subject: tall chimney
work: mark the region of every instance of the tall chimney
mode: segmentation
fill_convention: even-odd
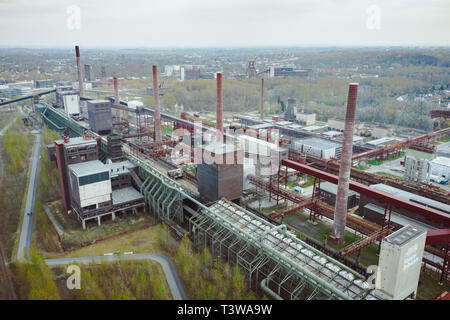
[[[348,195],[352,157],[352,153],[353,137],[355,116],[358,84],[356,83],[350,83],[349,86],[347,106],[343,142],[342,153],[340,163],[338,185],[335,209],[335,213],[333,229],[333,237],[340,243],[344,243],[344,238],[346,222],[347,209]]]
[[[85,95],[83,81],[82,69],[81,65],[80,56],[79,46],[75,46],[76,56],[76,58],[78,73],[79,91],[80,97],[84,97]]]
[[[115,77],[113,79],[114,86],[115,100],[115,102],[113,102],[117,105],[120,105],[119,91],[118,86],[118,79],[119,78]]]
[[[263,120],[264,120],[264,79],[261,79],[261,90],[260,107],[260,119]]]
[[[217,73],[217,99],[216,120],[216,141],[219,142],[223,142],[223,111],[222,90],[222,73]]]
[[[157,66],[153,64],[153,94],[155,107],[154,116],[154,122],[155,138],[155,142],[159,142],[162,141],[161,123],[160,110],[159,92],[158,81],[158,75]]]

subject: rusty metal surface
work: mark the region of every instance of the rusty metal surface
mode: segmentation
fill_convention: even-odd
[[[376,199],[387,204],[390,204],[398,208],[402,208],[416,214],[450,227],[450,215],[432,208],[421,205],[420,204],[399,198],[381,191],[376,190],[358,182],[350,181],[349,184],[349,189]],[[282,161],[282,165],[292,168],[312,176],[337,184],[338,182],[338,177],[334,175],[291,160],[283,159]]]
[[[85,96],[83,80],[81,63],[80,58],[79,46],[75,46],[76,56],[77,69],[78,75],[79,89],[80,97],[84,97]]]
[[[261,90],[260,107],[260,120],[264,120],[264,79],[261,79]]]

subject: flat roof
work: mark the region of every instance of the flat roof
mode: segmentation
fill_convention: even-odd
[[[435,159],[431,161],[432,163],[441,165],[446,166],[450,166],[450,158],[446,157],[436,157]]]
[[[132,163],[128,160],[124,161],[112,163],[109,163],[105,164],[105,166],[110,172],[110,174],[116,175],[114,174],[129,173],[130,171],[130,169],[132,169],[136,167],[136,165]]]
[[[112,191],[112,198],[113,206],[128,202],[137,200],[142,199],[144,198],[142,194],[132,187],[127,187],[125,188],[118,189]]]
[[[379,184],[374,184],[369,187],[387,193],[396,197],[414,202],[446,213],[450,215],[450,205],[448,205],[438,201],[421,196],[390,186],[381,183]]]
[[[311,126],[303,127],[302,129],[306,131],[312,131],[322,129],[327,127],[328,126],[323,126],[313,125]]]
[[[366,142],[368,143],[366,144],[374,145],[378,145],[391,142],[392,143],[396,142],[397,141],[401,141],[400,139],[391,137],[384,137],[382,138]]]
[[[96,141],[93,136],[90,140],[89,138],[88,140],[82,137],[75,137],[69,139],[69,142],[65,143],[62,139],[54,141],[59,144],[63,144],[66,146],[72,146],[86,144],[97,144],[97,141]]]
[[[216,154],[225,154],[237,151],[238,150],[235,146],[231,144],[227,144],[218,142],[213,142],[205,146],[203,146],[203,150]]]
[[[316,147],[322,149],[322,150],[336,148],[341,146],[340,144],[330,141],[318,138],[313,137],[311,138],[302,139],[294,140],[305,145],[312,147]]]
[[[416,238],[421,234],[424,232],[424,231],[409,225],[405,226],[399,230],[384,238],[384,241],[393,244],[400,246],[404,245],[407,242]]]
[[[110,101],[108,100],[102,99],[99,99],[95,100],[88,100],[89,103],[94,103],[92,104],[101,103],[110,103]]]
[[[323,135],[330,136],[336,136],[343,135],[343,132],[331,130],[323,133],[322,133]]]
[[[412,219],[407,216],[398,213],[394,211],[391,211],[391,221],[395,223],[399,224],[403,226],[410,225],[424,231],[432,230],[437,229],[434,227],[419,221]],[[371,203],[364,205],[364,208],[366,208],[382,215],[384,215],[386,209]]]
[[[69,165],[68,168],[71,171],[78,177],[89,175],[102,172],[109,172],[109,171],[105,164],[98,160],[92,160],[94,161],[90,161],[73,164]]]
[[[249,129],[256,130],[262,129],[271,128],[273,125],[269,123],[261,123],[263,124],[258,124],[250,126],[248,126]]]
[[[326,192],[336,195],[337,193],[338,186],[330,182],[321,182],[320,187],[320,189]],[[348,196],[351,196],[357,193],[349,189],[348,194]]]

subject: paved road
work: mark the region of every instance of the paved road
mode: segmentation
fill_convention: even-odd
[[[118,255],[96,256],[72,258],[66,258],[46,259],[45,261],[47,265],[51,266],[72,264],[74,262],[87,264],[92,263],[110,262],[124,260],[152,260],[158,262],[161,266],[165,275],[168,285],[174,300],[188,300],[174,266],[169,258],[161,254],[145,253],[143,254],[130,254]]]
[[[25,253],[27,257],[28,257],[30,245],[31,245],[32,231],[33,220],[34,216],[34,210],[36,191],[38,176],[40,160],[40,151],[41,133],[39,133],[35,135],[36,137],[32,165],[27,194],[25,209],[23,213],[23,218],[21,230],[17,255],[17,259],[22,262],[25,258]],[[27,214],[31,211],[33,214],[29,215]],[[28,250],[25,252],[25,247]]]

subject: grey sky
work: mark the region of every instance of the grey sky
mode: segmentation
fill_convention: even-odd
[[[350,46],[383,45],[450,45],[450,1],[445,0],[250,0],[97,0],[0,0],[0,46],[71,46],[76,43],[86,47],[110,46],[131,47],[192,47],[215,46],[306,46],[339,45]],[[81,10],[80,30],[70,30],[67,26],[68,15],[67,8],[71,5],[77,5]],[[369,16],[366,11],[370,5],[376,5],[380,10],[380,29],[369,29],[366,23]]]

